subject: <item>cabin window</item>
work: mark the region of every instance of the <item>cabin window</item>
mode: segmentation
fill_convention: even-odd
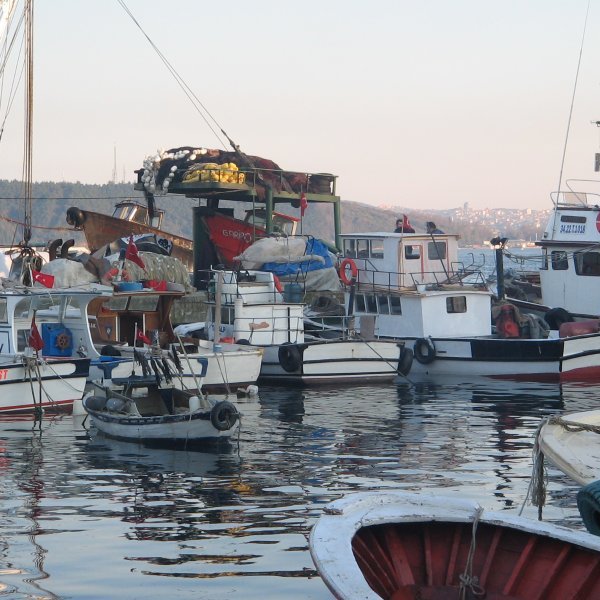
[[[576,252],[574,255],[575,268],[577,275],[588,276],[600,276],[600,252]]]
[[[548,252],[546,248],[544,248],[542,254],[542,260],[540,268],[540,270],[548,270]]]
[[[371,239],[370,242],[370,254],[371,258],[380,259],[384,258],[384,247],[383,240],[379,239]]]
[[[421,246],[405,245],[404,250],[405,258],[409,260],[421,259]]]
[[[447,249],[446,242],[428,242],[428,260],[435,260],[446,259],[446,247]]]
[[[355,298],[356,306],[356,311],[362,313],[366,312],[366,308],[365,299],[364,295],[360,294],[357,294]]]
[[[366,298],[366,308],[367,308],[366,312],[373,313],[377,313],[377,308],[376,297],[373,295],[367,295]]]
[[[552,251],[551,254],[551,262],[553,270],[568,270],[568,261],[567,252],[563,251]]]
[[[389,297],[384,295],[381,295],[377,297],[379,308],[378,313],[381,314],[389,314]]]
[[[4,322],[5,324],[8,320],[7,309],[7,302],[6,298],[0,298],[0,322]]]
[[[401,301],[399,296],[390,296],[389,299],[390,313],[395,315],[399,315],[402,314],[401,305]]]
[[[369,258],[369,240],[365,239],[356,240],[356,244],[357,258]]]
[[[355,241],[354,239],[346,239],[343,241],[344,253],[345,257],[350,258],[356,258],[356,254]]]
[[[467,312],[467,304],[465,296],[457,296],[455,297],[450,297],[446,298],[446,305],[447,313],[463,313]]]
[[[123,311],[126,309],[128,300],[129,300],[129,296],[114,296],[108,300],[103,306],[107,309],[113,311]]]
[[[143,312],[156,311],[158,303],[159,297],[155,295],[142,295],[138,296],[132,296],[129,303],[129,311],[136,311]]]
[[[28,318],[31,304],[31,298],[24,298],[17,303],[15,307],[14,314],[16,318]]]

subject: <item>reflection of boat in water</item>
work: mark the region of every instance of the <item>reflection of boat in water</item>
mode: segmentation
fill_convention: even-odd
[[[310,547],[314,563],[325,582],[336,598],[361,599],[391,598],[400,600],[485,597],[491,599],[528,599],[600,598],[600,539],[585,533],[537,521],[516,517],[506,512],[489,512],[474,502],[425,494],[414,494],[392,491],[353,494],[329,504],[311,532]]]

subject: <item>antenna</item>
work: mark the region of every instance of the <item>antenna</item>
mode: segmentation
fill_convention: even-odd
[[[117,158],[116,143],[114,146],[114,159],[113,164],[112,179],[112,183],[115,184],[117,183]]]

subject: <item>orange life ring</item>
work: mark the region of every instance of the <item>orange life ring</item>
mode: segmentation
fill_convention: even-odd
[[[342,282],[346,285],[350,285],[352,282],[352,280],[356,280],[358,273],[358,269],[354,261],[350,258],[345,258],[341,263],[339,271],[339,275]],[[349,278],[347,274],[347,269],[349,266],[351,277]]]

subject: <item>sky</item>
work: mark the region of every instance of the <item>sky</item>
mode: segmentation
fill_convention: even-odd
[[[382,206],[443,209],[461,206],[551,209],[550,195],[558,186],[588,0],[330,0],[230,0],[226,2],[123,0],[142,27],[217,122],[246,153],[269,158],[288,170],[337,174],[337,190],[342,199]],[[116,0],[35,0],[34,154],[33,171],[35,181],[75,181],[104,184],[112,179],[115,148],[118,179],[131,180],[147,155],[178,146],[224,147],[176,83],[150,44]],[[600,0],[591,1],[562,179],[594,179],[594,154],[600,151],[600,129],[590,122],[600,119]],[[0,146],[0,179],[20,179],[22,170],[22,100],[16,100],[8,117]],[[0,115],[4,119],[10,74],[5,75]]]

